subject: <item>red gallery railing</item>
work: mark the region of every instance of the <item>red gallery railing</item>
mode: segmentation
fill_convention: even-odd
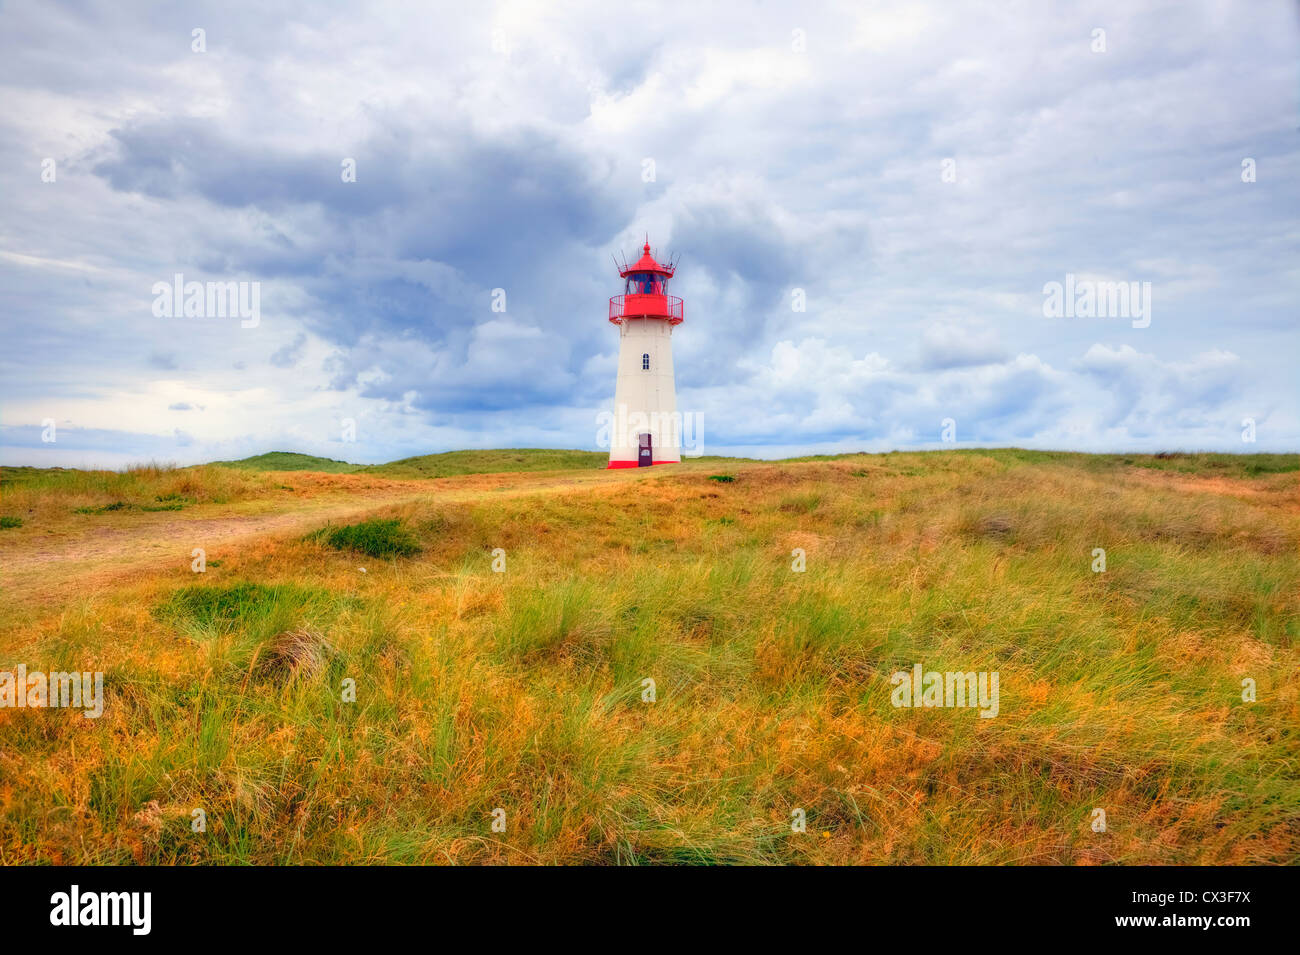
[[[650,318],[667,319],[673,326],[684,322],[684,301],[679,297],[661,294],[630,294],[614,296],[610,299],[609,312],[609,322],[620,325],[625,318]]]

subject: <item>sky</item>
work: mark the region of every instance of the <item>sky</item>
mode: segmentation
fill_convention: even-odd
[[[635,258],[643,241],[681,261],[671,289],[687,306],[673,339],[678,409],[695,417],[700,452],[773,458],[806,453],[1007,445],[1085,451],[1300,451],[1300,14],[1292,0],[1246,2],[554,3],[114,3],[0,3],[0,463],[79,467],[218,460],[283,449],[366,463],[463,448],[598,446],[601,412],[612,411],[618,342],[606,300],[622,290],[611,256]],[[179,273],[185,282],[239,283],[258,316],[170,313],[158,302]],[[1100,287],[1105,308],[1050,308],[1052,282],[1076,295]],[[1114,282],[1132,294],[1133,315],[1120,312]]]

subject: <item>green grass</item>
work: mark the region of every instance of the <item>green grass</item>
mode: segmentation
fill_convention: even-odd
[[[1160,470],[1168,470],[1186,474],[1213,473],[1234,477],[1252,477],[1300,470],[1300,456],[1292,454],[1241,454],[1182,453],[1176,452],[1156,455],[1132,456],[1131,463],[1137,466]]]
[[[573,450],[528,449],[504,449],[500,450],[465,450],[413,457],[367,468],[369,473],[394,478],[435,478],[471,474],[604,468],[608,462],[608,453]]]
[[[286,616],[296,618],[313,611],[320,612],[334,603],[335,597],[324,589],[288,584],[267,585],[246,581],[224,585],[192,585],[175,590],[153,610],[156,617],[186,632],[223,633],[238,629],[259,628],[266,631],[265,621],[281,620]]]
[[[235,461],[217,463],[234,468],[261,471],[311,471],[342,474],[363,473],[392,478],[436,478],[472,474],[575,469],[604,467],[608,460],[608,453],[570,450],[531,449],[497,449],[456,451],[412,457],[377,465],[363,465],[293,452],[270,452]]]
[[[338,550],[345,550],[377,558],[407,557],[419,553],[421,548],[415,537],[400,519],[371,519],[359,523],[338,527],[325,527],[309,535],[309,539],[319,540],[328,546]]]
[[[261,454],[242,459],[215,463],[232,468],[260,471],[308,471],[328,473],[353,473],[366,470],[366,466],[317,456],[294,452],[275,451]]]
[[[0,517],[0,529],[4,529],[17,528],[23,526],[23,519],[14,516],[4,515]]]

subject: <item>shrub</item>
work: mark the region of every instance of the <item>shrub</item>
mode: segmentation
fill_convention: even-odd
[[[338,550],[347,550],[378,558],[411,556],[421,551],[415,536],[405,527],[400,519],[372,519],[355,524],[335,528],[325,527],[311,536]]]

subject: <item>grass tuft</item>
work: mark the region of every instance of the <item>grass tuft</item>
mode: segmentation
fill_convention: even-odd
[[[258,656],[256,667],[259,676],[283,681],[297,676],[314,676],[324,668],[334,651],[322,633],[308,627],[298,627],[278,633],[265,644]]]
[[[376,518],[340,527],[326,527],[308,536],[338,550],[345,550],[377,558],[408,557],[419,553],[421,549],[416,538],[400,519],[380,519]]]
[[[238,630],[256,630],[260,624],[287,616],[311,615],[328,609],[336,598],[327,590],[291,584],[264,584],[245,581],[226,585],[196,585],[180,588],[172,593],[155,608],[154,616],[189,632],[226,633]]]

